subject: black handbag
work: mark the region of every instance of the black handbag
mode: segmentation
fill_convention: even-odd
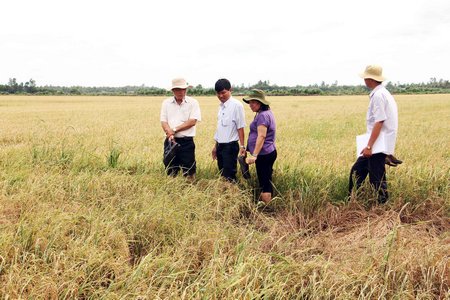
[[[240,165],[241,172],[244,179],[250,179],[251,177],[249,169],[249,165],[246,162],[246,155],[244,156],[238,156],[238,161]]]
[[[173,140],[166,139],[164,143],[164,149],[163,158],[163,162],[166,167],[170,164],[175,157],[177,152],[180,147],[180,144],[179,144]]]

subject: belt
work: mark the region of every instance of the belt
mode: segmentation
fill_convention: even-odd
[[[193,140],[193,137],[187,136],[183,137],[175,137],[175,140]]]
[[[223,145],[228,145],[238,143],[238,141],[231,141],[233,142],[224,143],[220,143],[216,142],[217,144],[222,146]]]

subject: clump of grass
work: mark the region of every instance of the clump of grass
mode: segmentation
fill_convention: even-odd
[[[50,160],[49,158],[51,151],[48,145],[46,144],[36,144],[32,146],[31,151],[31,158],[33,163],[35,164],[43,162]]]
[[[119,158],[122,153],[122,151],[113,143],[111,147],[107,156],[107,163],[108,167],[112,168],[116,168],[118,166],[119,162]]]
[[[59,164],[64,165],[62,166],[67,166],[71,164],[73,160],[74,156],[74,152],[73,151],[69,149],[65,149],[63,146],[60,151],[59,160]]]

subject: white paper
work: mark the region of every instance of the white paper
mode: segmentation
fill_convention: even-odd
[[[370,134],[365,134],[356,136],[356,155],[357,157],[361,156],[361,154],[362,150],[366,147],[370,137]],[[377,139],[372,147],[372,154],[384,152],[386,152],[386,150],[385,135],[381,131]]]

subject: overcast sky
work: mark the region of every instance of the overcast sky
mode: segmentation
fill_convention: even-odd
[[[153,1],[149,0],[80,0],[74,1],[52,0],[7,0],[1,4],[0,31],[0,84],[6,84],[9,78],[17,78],[18,83],[34,79],[38,85],[53,85],[112,86],[139,85],[169,87],[172,78],[182,76],[191,84],[211,87],[218,78],[226,77],[234,84],[253,84],[260,80],[269,80],[271,84],[286,85],[305,85],[317,83],[363,84],[358,75],[369,64],[375,63],[383,66],[385,76],[392,82],[428,82],[431,77],[450,79],[450,0],[383,0],[375,1],[353,0],[315,0],[311,1],[259,0],[186,1],[174,0]]]

